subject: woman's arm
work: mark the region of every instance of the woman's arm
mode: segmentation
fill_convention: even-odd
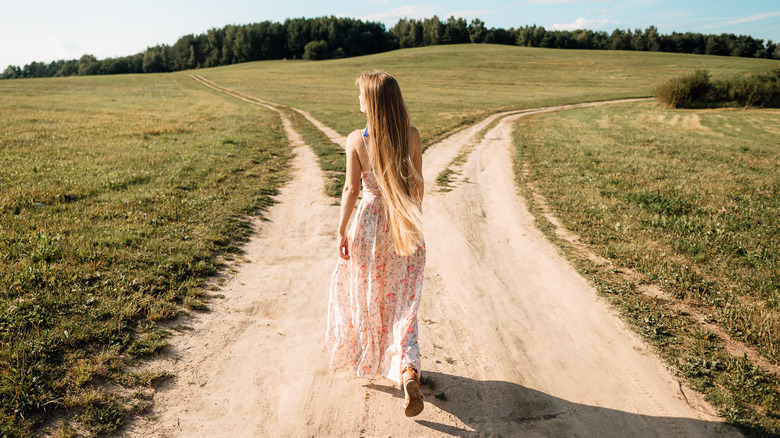
[[[362,145],[360,137],[353,132],[348,136],[346,147],[346,177],[341,199],[341,206],[338,230],[338,244],[340,257],[347,260],[350,258],[349,251],[349,243],[347,233],[347,226],[360,192],[361,165],[358,156],[356,143]]]

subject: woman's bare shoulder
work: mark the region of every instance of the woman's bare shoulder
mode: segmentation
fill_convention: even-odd
[[[412,145],[413,146],[417,148],[421,147],[421,141],[419,132],[416,127],[412,126],[410,126],[409,131],[409,140]]]
[[[362,134],[362,130],[358,129],[353,131],[348,135],[347,139],[347,143],[346,145],[347,149],[359,149],[362,145],[362,140],[361,138]]]

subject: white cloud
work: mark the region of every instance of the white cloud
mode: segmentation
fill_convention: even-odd
[[[780,16],[780,11],[775,11],[771,12],[767,12],[756,14],[751,16],[745,17],[740,18],[725,22],[724,25],[731,25],[744,23],[756,21],[777,16]]]
[[[71,59],[79,57],[83,54],[83,51],[81,45],[74,41],[68,38],[63,38],[56,35],[52,40],[54,47],[53,55],[55,59]]]
[[[613,20],[599,19],[595,19],[587,20],[581,17],[571,23],[565,24],[556,23],[552,25],[553,29],[558,30],[570,30],[594,28],[598,28],[610,23],[615,24],[619,24]]]
[[[89,43],[85,44],[67,37],[56,36],[50,39],[51,43],[45,47],[45,50],[41,51],[34,61],[49,62],[57,60],[65,60],[78,59],[83,55],[90,54],[101,60],[107,57],[120,56],[116,54],[134,49],[126,48],[118,49],[116,45],[105,41],[100,44]]]
[[[390,1],[388,0],[369,0],[365,3],[370,4],[382,4],[387,3]]]
[[[402,6],[391,10],[368,15],[359,18],[368,21],[390,21],[402,18],[406,18],[423,19],[432,17],[435,13],[435,8],[431,5],[422,5],[418,6]]]
[[[726,21],[722,21],[702,26],[698,26],[698,29],[708,29],[719,28],[733,25],[757,21],[778,16],[780,16],[780,11],[773,11],[771,12],[767,12],[756,14],[750,16],[744,17],[738,17],[730,19]],[[714,20],[723,20],[723,18],[719,19],[711,19]]]

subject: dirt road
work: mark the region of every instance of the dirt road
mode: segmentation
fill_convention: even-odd
[[[411,420],[402,416],[402,391],[384,378],[367,381],[347,370],[329,371],[324,341],[329,282],[336,259],[337,206],[323,194],[323,177],[313,154],[287,121],[284,125],[293,148],[292,178],[246,248],[245,258],[220,291],[226,298],[210,302],[210,311],[183,322],[192,328],[174,336],[167,353],[149,366],[171,371],[176,377],[154,395],[153,419],[140,419],[122,433],[131,436],[182,437],[433,437],[448,436],[483,437],[736,436],[692,390],[684,389],[687,402],[678,383],[648,347],[631,331],[534,226],[533,219],[516,192],[510,154],[512,121],[534,111],[493,116],[428,148],[424,154],[425,224],[428,261],[419,320],[423,375],[436,381],[436,388],[423,387],[426,404],[423,413]],[[478,132],[496,118],[500,120],[470,154],[451,192],[440,192],[433,182],[436,176]],[[233,95],[251,102],[253,97],[233,91]],[[225,93],[226,88],[201,82]],[[256,99],[254,103],[275,107],[270,103]]]

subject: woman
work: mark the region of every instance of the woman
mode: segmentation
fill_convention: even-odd
[[[418,131],[413,127],[398,84],[392,76],[384,72],[362,73],[358,78],[360,109],[367,117],[367,129],[353,131],[347,139],[346,152],[347,164],[346,179],[341,201],[338,235],[339,258],[331,282],[326,343],[331,355],[331,368],[352,365],[359,375],[369,377],[378,373],[403,386],[405,394],[404,410],[406,416],[416,416],[424,409],[419,382],[420,358],[417,336],[417,317],[426,255],[422,230],[422,207],[423,191],[421,142]],[[348,234],[347,225],[358,198],[361,179],[363,196]]]

